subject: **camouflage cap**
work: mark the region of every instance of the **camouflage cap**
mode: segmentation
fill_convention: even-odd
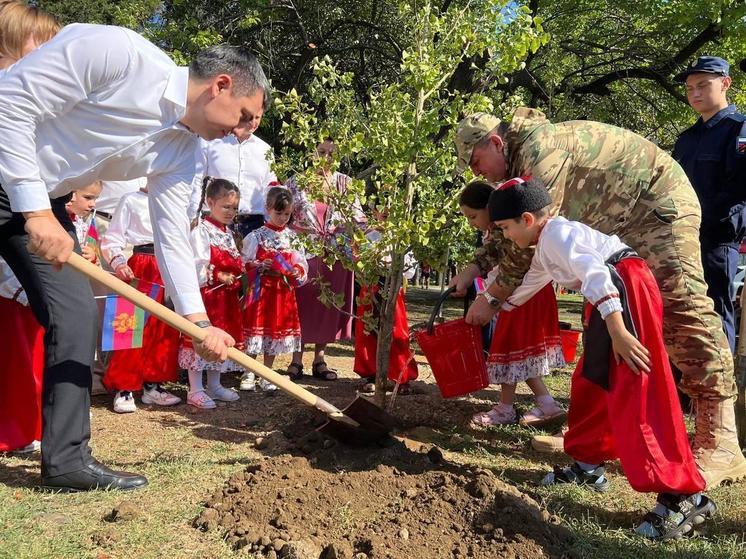
[[[500,125],[501,120],[494,116],[487,113],[480,112],[471,115],[463,119],[458,125],[456,131],[455,142],[458,160],[456,172],[461,173],[469,166],[474,146],[489,133]]]

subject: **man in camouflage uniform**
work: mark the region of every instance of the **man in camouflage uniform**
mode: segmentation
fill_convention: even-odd
[[[457,127],[456,142],[460,172],[470,165],[473,172],[494,183],[515,176],[532,175],[544,181],[553,200],[552,213],[584,223],[607,234],[615,234],[645,258],[655,276],[662,294],[664,309],[664,336],[669,356],[683,374],[681,387],[696,403],[696,433],[693,446],[698,465],[709,487],[746,477],[746,462],[738,446],[734,412],[735,387],[732,358],[727,341],[704,282],[699,245],[700,205],[686,174],[670,155],[639,135],[614,126],[590,121],[575,121],[553,124],[537,109],[519,108],[509,126],[491,115],[480,113],[465,118]],[[530,264],[531,254],[508,242],[495,284],[488,287],[493,296],[503,300],[521,281]],[[496,309],[480,296],[472,307],[468,321],[483,323]]]

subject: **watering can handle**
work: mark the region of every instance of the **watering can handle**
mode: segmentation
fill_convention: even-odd
[[[434,322],[443,304],[448,298],[457,288],[454,286],[445,290],[434,307],[427,324],[427,329],[428,334],[432,335],[434,330]]]

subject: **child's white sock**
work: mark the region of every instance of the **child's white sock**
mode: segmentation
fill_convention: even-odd
[[[221,373],[218,371],[207,371],[207,386],[209,390],[215,390],[221,387],[220,379]]]
[[[188,376],[190,388],[190,392],[198,392],[204,390],[203,383],[203,375],[201,370],[188,370]]]

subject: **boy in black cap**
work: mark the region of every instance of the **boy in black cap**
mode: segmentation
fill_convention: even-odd
[[[572,483],[607,492],[610,483],[605,477],[604,462],[618,458],[631,486],[637,491],[659,493],[656,506],[636,529],[637,534],[653,539],[674,539],[690,532],[715,512],[715,504],[701,493],[706,484],[697,469],[689,444],[662,334],[662,301],[656,282],[645,261],[615,236],[609,236],[578,222],[571,222],[561,217],[550,218],[547,210],[551,200],[544,186],[536,179],[526,177],[509,180],[491,194],[489,202],[490,219],[502,230],[504,236],[521,248],[536,247],[531,266],[522,283],[503,304],[503,310],[510,311],[525,302],[550,281],[580,292],[586,297],[584,354],[578,363],[572,379],[568,431],[564,439],[564,450],[576,461],[568,468],[555,467],[543,480],[544,485]]]
[[[686,84],[686,94],[690,105],[700,116],[696,123],[679,136],[672,156],[680,163],[697,193],[702,209],[700,238],[703,266],[709,295],[714,301],[715,309],[721,317],[731,350],[735,351],[735,326],[733,281],[738,262],[738,248],[746,233],[746,220],[743,212],[746,198],[746,116],[737,112],[736,107],[728,103],[727,92],[731,84],[728,62],[718,57],[702,56],[674,78],[678,81]]]

